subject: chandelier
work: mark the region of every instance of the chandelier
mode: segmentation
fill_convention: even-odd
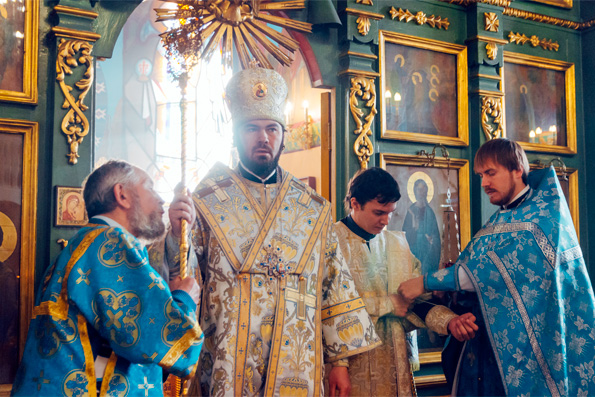
[[[311,24],[271,14],[276,11],[299,10],[305,7],[305,0],[268,1],[264,0],[160,0],[171,5],[173,7],[156,9],[157,21],[168,23],[169,29],[161,35],[167,57],[170,62],[170,70],[175,76],[191,70],[201,60],[208,60],[217,48],[221,48],[222,62],[231,69],[234,45],[242,68],[255,67],[273,68],[266,54],[268,53],[284,66],[290,65],[293,60],[281,47],[293,54],[299,47],[299,43],[293,38],[278,31],[270,25],[302,32],[311,33]]]

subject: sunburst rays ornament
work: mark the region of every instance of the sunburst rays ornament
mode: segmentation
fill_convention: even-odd
[[[305,8],[305,0],[268,1],[264,0],[160,0],[176,7],[156,9],[157,21],[166,22],[174,22],[172,27],[161,35],[169,61],[174,60],[181,69],[191,70],[202,59],[207,61],[221,42],[222,61],[231,69],[234,44],[243,69],[257,66],[273,69],[265,53],[270,53],[281,65],[288,66],[294,60],[279,47],[283,47],[293,54],[299,47],[299,43],[294,39],[281,33],[269,25],[309,33],[311,32],[311,24],[273,15],[271,11],[299,10]]]

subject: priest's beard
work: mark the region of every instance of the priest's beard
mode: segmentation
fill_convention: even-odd
[[[148,214],[143,213],[140,203],[140,198],[133,192],[132,192],[134,199],[132,210],[129,216],[129,221],[132,234],[138,238],[144,239],[148,241],[155,241],[164,235],[165,231],[165,226],[160,211],[156,210]]]
[[[262,178],[266,178],[277,168],[284,144],[284,136],[283,136],[280,147],[277,154],[269,161],[254,161],[245,153],[246,149],[242,146],[238,144],[238,153],[241,163],[249,170]],[[259,147],[268,147],[264,144]]]

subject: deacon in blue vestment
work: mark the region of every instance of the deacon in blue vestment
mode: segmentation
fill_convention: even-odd
[[[459,360],[453,391],[457,395],[482,395],[595,396],[595,301],[593,291],[566,201],[553,168],[534,171],[530,173],[526,155],[518,143],[505,139],[487,141],[475,155],[475,171],[482,179],[482,186],[493,204],[501,207],[474,237],[453,267],[402,283],[398,290],[406,299],[413,299],[425,290],[467,291],[463,301],[482,323],[475,339],[466,342]]]
[[[13,396],[77,396],[116,395],[139,396],[162,395],[163,369],[180,377],[190,376],[195,369],[203,339],[195,314],[200,291],[194,278],[176,279],[169,286],[149,264],[147,250],[137,238],[149,240],[157,238],[164,234],[162,201],[153,189],[153,182],[143,170],[121,161],[110,161],[93,172],[85,182],[84,197],[90,223],[76,234],[46,273],[36,300],[23,358],[12,389]]]

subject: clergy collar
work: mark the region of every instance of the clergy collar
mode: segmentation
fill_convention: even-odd
[[[508,204],[501,206],[501,210],[510,210],[515,208],[521,204],[527,196],[530,190],[530,186],[526,185],[524,189],[514,198]]]
[[[239,169],[241,176],[253,182],[268,184],[277,183],[278,167],[275,168],[266,178],[262,178],[258,176],[243,165],[244,164],[239,160]]]
[[[352,218],[350,215],[340,220],[342,221],[341,222],[345,224],[350,230],[358,236],[365,240],[367,242],[368,242],[377,235],[373,234],[367,232],[358,225],[356,223]]]

